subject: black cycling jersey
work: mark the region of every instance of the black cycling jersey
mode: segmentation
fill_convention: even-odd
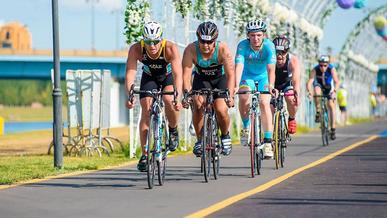
[[[291,55],[289,54],[287,54],[287,59],[283,67],[277,67],[276,65],[275,76],[275,88],[279,90],[282,90],[288,86],[292,85],[291,84],[292,76],[293,76],[289,66],[290,64]]]
[[[167,62],[165,58],[165,49],[166,41],[165,39],[161,42],[162,44],[157,58],[151,58],[148,54],[145,48],[143,39],[141,41],[142,55],[142,59],[140,60],[143,64],[143,72],[155,78],[159,81],[161,81],[165,79],[168,74],[172,71],[171,63]]]
[[[197,62],[195,65],[195,73],[201,76],[209,79],[213,79],[221,77],[224,73],[224,68],[223,64],[219,64],[218,60],[219,42],[217,41],[215,45],[215,49],[214,53],[210,59],[206,60],[204,60],[200,51],[198,42],[196,40],[195,44],[197,60]]]

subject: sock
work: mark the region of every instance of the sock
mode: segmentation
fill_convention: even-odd
[[[331,128],[331,131],[334,132],[335,132],[335,128]]]
[[[248,117],[246,118],[242,118],[243,128],[245,128],[245,129],[249,127],[250,123],[250,119]]]
[[[265,143],[271,143],[272,141],[272,139],[270,138],[264,138],[263,141]]]
[[[177,127],[173,128],[169,127],[169,132],[176,132],[177,131]]]
[[[221,138],[225,138],[224,137],[229,135],[229,132],[228,132],[224,135],[225,134],[221,134]]]
[[[270,139],[271,141],[272,137],[272,132],[270,131],[265,131],[264,134],[264,139]]]
[[[288,121],[289,120],[290,121],[295,120],[294,116],[292,119],[289,115]]]

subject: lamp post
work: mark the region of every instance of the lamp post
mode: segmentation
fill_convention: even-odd
[[[91,48],[94,53],[95,50],[95,4],[99,2],[99,0],[86,0],[87,3],[90,3],[91,7]]]

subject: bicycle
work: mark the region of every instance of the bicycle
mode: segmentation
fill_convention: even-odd
[[[200,90],[192,90],[184,95],[186,100],[192,96],[196,96],[200,95],[205,97],[205,103],[204,118],[201,141],[202,142],[201,149],[202,149],[201,156],[201,171],[204,175],[205,182],[208,182],[211,174],[211,166],[212,164],[213,175],[215,180],[217,180],[219,176],[220,164],[220,156],[222,149],[220,145],[219,128],[216,117],[216,114],[213,108],[214,100],[213,95],[216,94],[220,95],[222,94],[226,94],[226,100],[229,99],[229,93],[228,89],[225,90],[217,89],[204,88]]]
[[[287,96],[292,96],[295,94],[291,94],[285,93],[281,90],[278,95],[274,102],[274,106],[275,110],[274,115],[274,129],[273,133],[274,139],[274,155],[276,167],[276,169],[279,169],[279,167],[283,168],[284,166],[285,158],[285,154],[288,140],[289,141],[291,141],[291,138],[288,132],[288,128],[286,120],[286,114],[287,112],[284,106],[284,97]]]
[[[258,91],[258,84],[256,81],[255,84],[256,90],[254,91],[248,90],[250,91],[239,91],[236,93],[240,95],[243,94],[250,94],[251,98],[251,102],[249,110],[250,126],[248,137],[248,144],[250,153],[251,173],[252,179],[256,175],[260,175],[261,171],[263,156],[263,143],[261,123],[261,114],[259,104],[259,96],[262,94],[272,94],[268,91]]]
[[[328,146],[329,144],[329,117],[327,105],[329,95],[314,95],[314,97],[320,98],[320,109],[319,107],[320,113],[320,127],[322,136],[322,140],[323,146]]]
[[[167,157],[169,151],[169,132],[167,131],[167,127],[165,115],[164,110],[164,103],[162,99],[162,95],[174,95],[174,102],[176,102],[176,91],[162,91],[162,88],[158,89],[159,90],[155,89],[151,91],[147,90],[135,90],[133,85],[129,93],[129,101],[133,101],[134,94],[149,94],[153,99],[150,111],[150,123],[149,128],[147,132],[147,137],[145,148],[146,152],[146,156],[147,168],[146,167],[148,185],[149,189],[152,189],[154,185],[155,173],[157,167],[158,182],[161,187],[164,183],[166,171]]]

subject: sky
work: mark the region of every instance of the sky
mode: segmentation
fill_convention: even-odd
[[[74,49],[89,50],[92,46],[92,35],[91,2],[95,2],[95,17],[94,21],[95,25],[95,48],[98,50],[105,50],[126,49],[125,38],[123,34],[124,30],[124,17],[123,13],[125,9],[126,0],[59,0],[59,18],[60,40],[60,49]],[[4,23],[12,21],[18,21],[26,25],[32,34],[33,48],[38,49],[52,49],[52,37],[51,0],[0,0],[0,23]],[[333,12],[332,16],[328,21],[324,29],[324,36],[321,42],[320,51],[324,52],[328,46],[332,47],[334,55],[339,52],[348,35],[355,25],[364,18],[367,14],[364,10],[354,9],[345,10],[338,8]],[[369,0],[367,8],[371,10],[384,4],[385,0]]]

